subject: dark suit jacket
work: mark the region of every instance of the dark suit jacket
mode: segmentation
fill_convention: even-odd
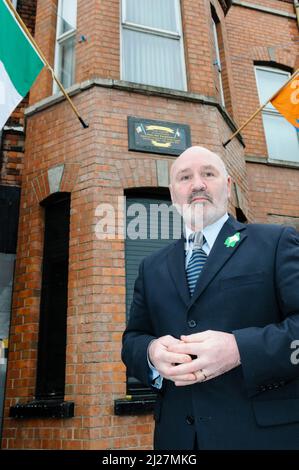
[[[299,365],[291,363],[291,342],[299,338],[299,237],[296,231],[289,227],[256,224],[244,225],[230,217],[221,230],[200,276],[192,299],[189,295],[185,272],[184,239],[178,240],[143,260],[136,283],[128,326],[123,337],[123,360],[130,372],[144,383],[149,385],[149,369],[147,361],[147,348],[152,339],[168,334],[177,337],[211,329],[235,334],[241,357],[241,366],[206,382],[178,388],[170,381],[164,379],[162,389],[159,393],[154,416],[156,421],[154,444],[156,449],[192,449],[196,432],[199,449],[299,449]],[[225,247],[225,240],[236,233],[240,232],[240,241],[233,247]]]

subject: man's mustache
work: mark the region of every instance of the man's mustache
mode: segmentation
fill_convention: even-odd
[[[213,201],[212,197],[207,193],[204,191],[193,191],[188,198],[188,204],[191,204],[194,198],[195,199],[197,197],[203,198],[207,200],[212,203]]]

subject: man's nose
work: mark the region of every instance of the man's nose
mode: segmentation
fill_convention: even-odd
[[[199,175],[198,175],[194,177],[192,181],[192,191],[197,190],[202,190],[207,188],[206,183]]]

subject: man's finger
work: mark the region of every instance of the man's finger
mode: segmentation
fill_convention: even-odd
[[[162,344],[167,347],[174,344],[180,343],[180,340],[170,335],[165,335],[167,336],[161,337],[157,340]]]
[[[181,335],[181,340],[187,343],[196,342],[201,342],[206,340],[209,335],[209,333],[208,331],[204,331],[204,332],[187,335]]]
[[[189,373],[191,374],[182,374],[178,376],[170,376],[169,378],[175,382],[182,382],[186,383],[186,382],[190,383],[191,382],[195,383],[197,380],[196,375],[195,377],[194,373]]]
[[[181,375],[190,374],[192,374],[201,368],[200,367],[201,362],[197,359],[193,359],[195,360],[192,360],[188,363],[180,364],[169,368],[168,373],[170,376],[174,376],[177,377]]]
[[[192,359],[189,354],[183,354],[172,352],[168,352],[168,350],[165,354],[165,358],[167,361],[168,362],[172,364],[180,364],[187,363],[192,361]]]
[[[198,344],[191,343],[179,342],[181,343],[171,345],[168,347],[168,351],[185,354],[192,355],[196,355],[196,357],[199,353],[198,348],[199,348]],[[196,352],[195,350],[196,348]]]

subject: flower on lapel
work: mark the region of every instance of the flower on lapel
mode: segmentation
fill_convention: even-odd
[[[240,233],[238,232],[234,234],[234,235],[227,238],[224,243],[228,249],[228,247],[231,247],[233,248],[240,240]]]

